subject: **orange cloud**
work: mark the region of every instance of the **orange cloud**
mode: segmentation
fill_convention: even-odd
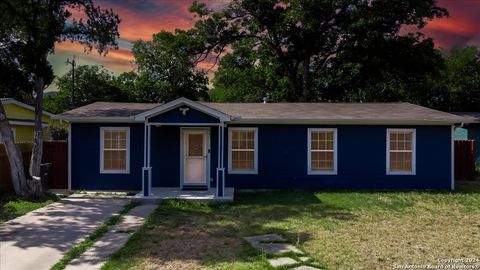
[[[479,34],[478,27],[475,22],[466,18],[458,17],[460,18],[443,18],[434,20],[428,23],[425,30],[430,31],[428,30],[442,31],[456,34],[457,35],[470,36],[474,35]]]

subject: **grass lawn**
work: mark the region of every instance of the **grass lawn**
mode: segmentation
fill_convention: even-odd
[[[367,192],[279,191],[257,194],[237,193],[234,204],[206,204],[172,200],[164,201],[143,227],[135,234],[121,250],[114,254],[102,269],[270,269],[266,261],[266,256],[253,250],[241,237],[267,233],[279,233],[303,250],[321,266],[330,269],[392,269],[394,264],[436,264],[438,259],[449,258],[480,257],[480,183],[459,183],[457,192]]]
[[[59,197],[53,194],[49,194],[46,198],[42,199],[28,199],[20,198],[14,195],[10,194],[4,194],[0,196],[0,224],[5,222],[9,220],[25,214],[29,212],[45,206],[59,200]]]

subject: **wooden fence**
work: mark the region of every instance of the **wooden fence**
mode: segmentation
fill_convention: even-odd
[[[476,154],[476,144],[475,140],[458,140],[460,141],[455,141],[454,145],[455,149],[455,180],[475,180]]]
[[[68,142],[54,141],[52,142],[44,142],[44,145],[42,161],[44,163],[50,163],[52,164],[49,177],[48,188],[57,189],[64,189],[68,188]],[[0,143],[0,192],[2,193],[14,191],[11,179],[9,162],[6,153],[4,145]],[[22,153],[25,168],[27,171],[30,162],[32,147],[32,143],[20,143],[18,145]]]

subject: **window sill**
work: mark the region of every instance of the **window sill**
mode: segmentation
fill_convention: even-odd
[[[308,175],[337,175],[337,171],[308,171]]]
[[[399,175],[412,176],[416,175],[416,173],[411,171],[397,171],[393,172],[387,172],[386,175]]]
[[[112,170],[112,171],[107,170],[105,171],[100,171],[100,174],[130,174],[130,171],[116,171]]]
[[[233,171],[229,170],[228,173],[229,174],[258,174],[258,171]]]

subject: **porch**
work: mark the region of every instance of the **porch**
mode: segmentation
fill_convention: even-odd
[[[150,202],[148,201],[156,202],[161,200],[170,199],[177,199],[197,201],[202,201],[209,202],[207,201],[224,202],[233,202],[234,198],[234,188],[225,188],[224,196],[220,197],[216,195],[216,188],[210,188],[207,190],[184,190],[177,188],[156,187],[152,187],[150,196],[144,196],[142,191],[135,195],[133,199],[144,202]]]
[[[184,99],[179,99],[162,105],[142,114],[136,116],[137,120],[144,121],[144,164],[142,168],[142,191],[137,197],[157,199],[177,198],[182,199],[228,201],[233,200],[233,189],[225,189],[224,151],[225,123],[231,117],[200,104]]]

